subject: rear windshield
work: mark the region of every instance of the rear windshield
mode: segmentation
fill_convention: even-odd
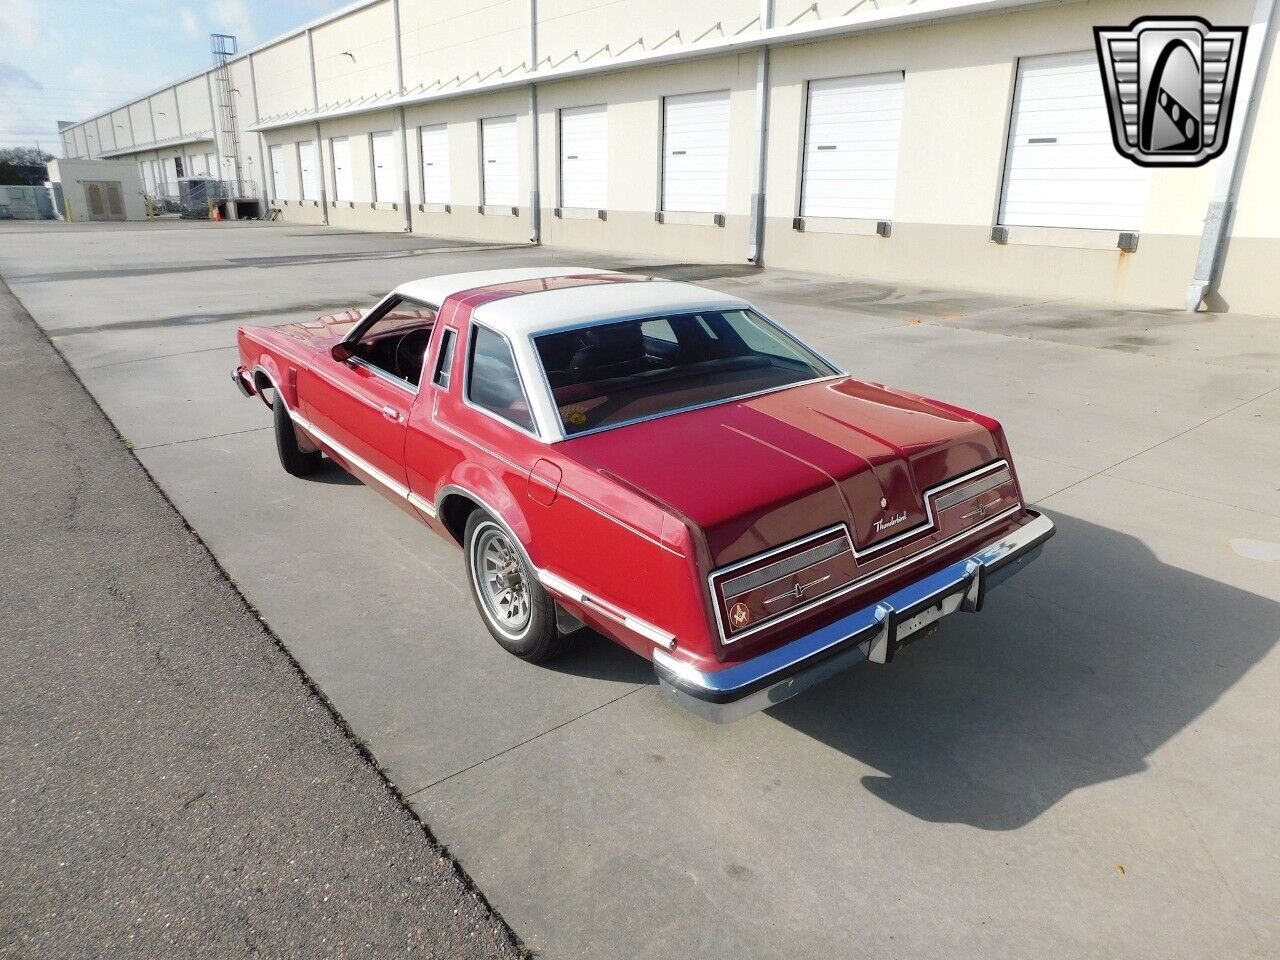
[[[566,436],[816,379],[838,372],[775,325],[748,310],[726,310],[653,317],[607,323],[537,336],[535,342]]]

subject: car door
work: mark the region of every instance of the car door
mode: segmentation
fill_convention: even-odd
[[[442,487],[458,474],[473,492],[497,499],[522,501],[526,496],[530,468],[546,450],[539,437],[508,338],[473,320],[455,333],[445,325],[440,346],[431,354],[431,381],[422,388],[433,392],[414,409],[407,455],[409,482],[414,491],[431,503],[437,498]],[[477,485],[497,480],[505,490],[480,489]]]
[[[417,396],[423,356],[435,325],[436,307],[397,298],[370,313],[344,340],[338,356],[328,353],[317,356],[310,381],[302,393],[308,414],[318,431],[330,438],[334,451],[354,468],[399,494],[408,492],[404,460],[406,425]]]

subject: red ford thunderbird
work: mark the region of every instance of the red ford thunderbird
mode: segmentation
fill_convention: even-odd
[[[273,412],[280,461],[292,475],[307,475],[326,455],[464,549],[466,571],[479,613],[495,640],[514,655],[539,662],[563,653],[589,626],[652,661],[664,691],[710,720],[729,721],[779,702],[858,662],[888,663],[902,646],[947,613],[981,610],[987,591],[1037,555],[1055,530],[1050,519],[1026,508],[1002,428],[994,420],[953,406],[852,378],[742,300],[690,284],[583,269],[515,269],[437,277],[404,284],[372,308],[274,328],[242,327],[234,383],[247,396],[259,394]]]

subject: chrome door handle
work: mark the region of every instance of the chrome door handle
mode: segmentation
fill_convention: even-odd
[[[401,422],[403,418],[399,412],[395,407],[389,405],[381,406],[381,412],[385,418],[393,422]]]

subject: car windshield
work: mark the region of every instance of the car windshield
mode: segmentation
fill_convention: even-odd
[[[836,374],[836,370],[778,327],[747,309],[703,311],[611,322],[536,336],[534,340],[566,437]]]

